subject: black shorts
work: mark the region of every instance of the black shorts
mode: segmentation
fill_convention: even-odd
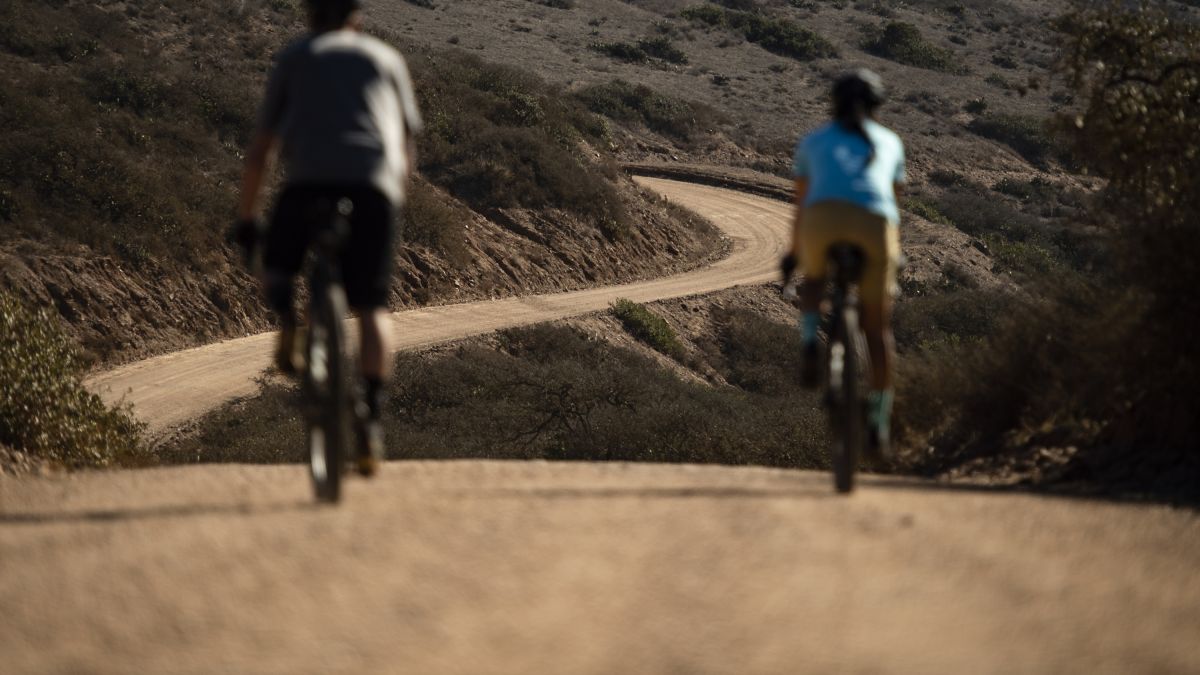
[[[353,203],[349,234],[342,247],[341,270],[349,304],[356,309],[372,309],[386,306],[391,284],[395,230],[395,210],[389,199],[371,186],[294,185],[285,188],[278,200],[267,232],[263,256],[264,267],[269,272],[293,276],[300,271],[315,231],[329,220],[331,207],[345,197]]]

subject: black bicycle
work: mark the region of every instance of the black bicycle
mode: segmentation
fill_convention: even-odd
[[[821,383],[825,392],[824,402],[829,412],[832,430],[831,461],[836,489],[843,493],[851,492],[866,437],[864,364],[868,363],[865,335],[860,328],[858,286],[863,273],[864,253],[856,245],[836,244],[829,251],[831,282],[827,296],[832,312],[823,320],[827,343],[820,369]],[[784,262],[785,297],[795,298],[795,288],[791,276],[795,263],[789,258]]]
[[[865,417],[865,366],[868,362],[866,343],[859,320],[858,284],[862,277],[864,257],[862,250],[853,245],[841,244],[832,247],[829,254],[832,265],[831,311],[826,330],[829,339],[824,360],[825,403],[829,410],[833,436],[831,455],[835,486],[838,492],[847,493],[853,491],[856,471],[863,452],[867,433]]]
[[[348,233],[353,204],[346,198],[333,203],[320,205],[318,228],[313,240],[309,286],[308,324],[303,381],[303,393],[311,476],[318,501],[334,503],[340,500],[342,478],[350,450],[352,395],[350,383],[351,368],[347,350],[344,320],[349,312],[338,261],[340,250]]]

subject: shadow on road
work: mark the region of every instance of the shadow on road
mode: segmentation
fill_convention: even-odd
[[[319,509],[318,505],[312,502],[303,501],[277,504],[217,504],[171,505],[140,509],[102,509],[54,513],[41,512],[19,513],[0,513],[0,526],[5,525],[69,523],[114,523],[167,518],[194,517],[221,515],[257,515]]]
[[[628,498],[661,499],[722,499],[819,499],[836,497],[832,490],[819,489],[814,486],[758,488],[725,486],[719,487],[694,486],[673,488],[638,487],[570,488],[505,488],[489,490],[462,492],[472,497],[497,499],[514,498],[569,499],[605,499]]]

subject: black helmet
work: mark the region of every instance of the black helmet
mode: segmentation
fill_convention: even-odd
[[[833,98],[837,109],[851,109],[860,105],[867,110],[874,110],[883,104],[886,100],[886,94],[881,76],[869,69],[861,68],[846,74],[838,78],[833,87]]]
[[[345,23],[347,19],[354,11],[362,9],[364,4],[364,0],[305,0],[305,4],[315,23],[320,26],[339,26]]]
[[[341,11],[348,12],[363,8],[364,3],[363,0],[305,0],[305,4],[311,9],[319,11]]]

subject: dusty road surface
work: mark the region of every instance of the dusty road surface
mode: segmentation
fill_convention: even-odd
[[[216,466],[75,475],[56,479],[0,480],[0,672],[201,673],[663,673],[1200,673],[1200,519],[1192,512],[870,479],[850,498],[834,496],[827,475],[776,470],[681,466],[462,462],[391,462],[377,481],[350,483],[345,503],[335,508],[313,507],[303,467]]]
[[[724,189],[651,178],[637,178],[638,182],[710,219],[730,237],[733,246],[729,256],[712,265],[690,273],[655,280],[556,294],[531,296],[426,308],[393,314],[398,348],[416,348],[505,328],[554,320],[604,309],[620,296],[641,302],[705,293],[744,284],[761,283],[776,277],[779,260],[790,237],[788,204]],[[267,367],[274,334],[267,333],[161,356],[103,373],[91,379],[87,385],[113,402],[123,397],[134,406],[137,416],[149,425],[151,434],[163,432],[225,402],[257,391],[256,377]]]

